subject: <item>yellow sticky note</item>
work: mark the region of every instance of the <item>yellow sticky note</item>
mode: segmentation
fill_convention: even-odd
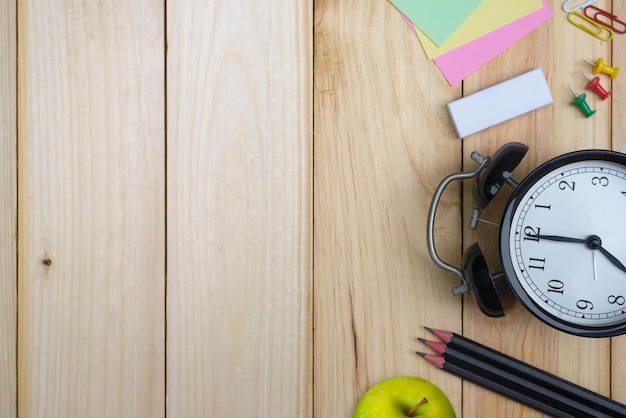
[[[429,39],[419,28],[414,25],[418,36],[428,58],[431,59],[444,54],[473,40],[482,36],[538,10],[542,7],[542,0],[484,0],[472,14],[468,18],[452,35],[444,44],[438,46]]]

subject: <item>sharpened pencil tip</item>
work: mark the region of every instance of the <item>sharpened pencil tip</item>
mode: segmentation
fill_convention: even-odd
[[[428,331],[432,333],[433,331],[434,330],[430,327],[428,327],[424,326],[424,328]]]
[[[427,342],[427,340],[423,338],[419,338],[419,337],[417,338],[420,342],[425,343]]]
[[[416,352],[416,354],[424,358],[425,358],[426,354],[427,353],[420,352]]]

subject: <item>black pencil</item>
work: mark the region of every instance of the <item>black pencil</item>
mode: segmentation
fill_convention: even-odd
[[[609,415],[599,412],[579,401],[569,398],[521,378],[501,373],[489,368],[485,362],[479,361],[474,361],[470,364],[465,362],[453,361],[440,356],[418,352],[418,354],[439,368],[456,376],[530,407],[540,412],[556,417],[562,418],[575,417],[579,418],[583,417],[606,418],[616,417],[616,415]]]
[[[536,408],[540,405],[547,405],[559,411],[560,415],[582,417],[591,417],[598,418],[611,416],[585,403],[584,399],[572,398],[544,386],[540,383],[527,380],[510,372],[499,369],[496,365],[477,359],[463,353],[457,353],[453,351],[441,357],[446,364],[476,373],[492,382],[492,386],[486,387],[500,393],[499,387],[504,387],[512,389],[533,399],[533,405],[527,405]],[[426,359],[432,362],[433,357]]]
[[[574,412],[564,410],[561,402],[556,402],[550,399],[550,392],[538,393],[525,387],[522,381],[503,381],[494,376],[490,373],[473,369],[448,362],[441,356],[419,353],[418,354],[439,368],[449,373],[511,399],[548,415],[561,418],[579,418],[586,415],[577,414]]]
[[[436,352],[454,350],[458,352],[469,354],[473,359],[481,359],[495,365],[500,369],[512,373],[529,381],[537,383],[549,389],[554,392],[559,393],[572,399],[583,399],[586,405],[592,406],[599,413],[604,413],[610,416],[621,416],[626,417],[626,406],[585,388],[518,360],[457,334],[450,332],[426,328],[444,342],[444,347],[438,346],[434,343],[429,344]]]

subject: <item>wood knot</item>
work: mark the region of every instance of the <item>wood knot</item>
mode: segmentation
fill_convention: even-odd
[[[42,263],[47,266],[50,266],[52,264],[52,260],[48,259],[44,259],[43,261],[42,259]]]

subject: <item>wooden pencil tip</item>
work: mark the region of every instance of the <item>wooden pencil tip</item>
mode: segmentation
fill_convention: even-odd
[[[428,330],[441,340],[445,342],[446,343],[450,343],[451,340],[453,336],[453,333],[446,331],[430,328]]]
[[[427,341],[426,339],[418,337],[417,339],[421,342],[424,343],[428,342]]]
[[[425,358],[426,354],[426,353],[421,352],[417,352],[415,353],[423,358]]]
[[[424,328],[428,331],[432,333],[433,331],[434,330],[430,327],[428,327],[424,326]]]
[[[433,341],[432,341],[421,339],[422,344],[423,343],[430,348],[434,350],[437,354],[442,355],[444,354],[447,348],[447,345],[441,342]]]

